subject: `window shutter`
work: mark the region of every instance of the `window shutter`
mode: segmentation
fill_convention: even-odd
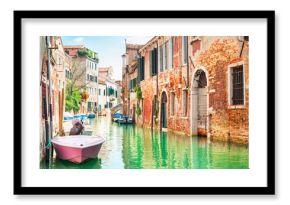
[[[156,54],[155,49],[153,49],[153,74],[156,75],[156,62],[155,64],[156,60],[156,57],[155,52]]]
[[[160,46],[159,48],[160,52],[159,53],[160,67],[160,70],[162,73],[163,69],[163,46]]]
[[[188,45],[187,36],[185,36],[183,37],[184,41],[183,40],[184,44],[183,47],[184,51],[183,54],[184,52],[183,61],[186,65],[187,61],[188,51]]]
[[[171,66],[173,69],[174,65],[174,37],[172,37],[171,40],[171,64],[172,64]]]
[[[149,64],[150,76],[152,76],[152,53],[153,52],[149,51]]]
[[[165,57],[164,56],[165,65],[164,70],[168,69],[168,44],[167,41],[164,45],[164,55]]]
[[[154,48],[155,62],[154,61],[155,67],[155,73],[157,76],[158,70],[158,52],[157,48]]]
[[[141,60],[141,69],[142,73],[141,71],[142,76],[141,74],[142,78],[140,79],[144,80],[145,79],[145,75],[144,71],[145,73],[144,68],[144,57],[142,57]]]
[[[141,79],[141,59],[142,58],[138,57],[137,66],[138,72],[137,73],[138,77],[137,75],[137,82],[139,86]]]

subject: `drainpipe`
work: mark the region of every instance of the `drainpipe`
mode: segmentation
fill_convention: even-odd
[[[48,70],[47,74],[48,74],[49,88],[49,97],[48,95],[49,101],[49,107],[50,125],[50,133],[49,140],[52,140],[53,136],[53,124],[52,107],[52,88],[51,71],[51,61],[50,63],[51,57],[51,53],[50,49],[51,49],[50,41],[50,37],[49,36],[45,39],[47,40],[48,56]],[[51,146],[50,145],[49,152],[49,156],[51,160],[53,156],[53,151]]]

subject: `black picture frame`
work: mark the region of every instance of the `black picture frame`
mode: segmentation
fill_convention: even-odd
[[[222,194],[233,195],[275,195],[275,100],[275,11],[14,11],[14,195],[46,195],[50,194],[57,195],[117,195],[121,194],[140,195],[216,195]],[[21,130],[22,124],[18,122],[21,117],[21,104],[23,95],[21,91],[22,75],[23,71],[21,65],[22,55],[21,51],[22,47],[21,36],[22,38],[22,19],[35,19],[39,19],[76,18],[82,19],[93,18],[134,18],[138,19],[145,18],[175,18],[179,19],[186,18],[223,19],[231,18],[232,19],[266,19],[267,23],[267,82],[271,82],[271,86],[267,86],[267,181],[267,187],[22,187],[22,167],[21,152],[22,135]]]

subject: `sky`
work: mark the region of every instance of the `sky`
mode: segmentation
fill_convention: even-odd
[[[125,38],[127,43],[140,44],[144,44],[150,40],[153,36],[62,36],[62,40],[64,45],[83,45],[88,48],[98,53],[99,61],[98,67],[104,67],[113,66],[113,76],[117,81],[122,79],[122,56],[125,52]]]

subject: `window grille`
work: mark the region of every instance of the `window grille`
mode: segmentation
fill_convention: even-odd
[[[232,68],[232,104],[235,105],[240,105],[244,104],[244,87],[243,70],[243,66],[241,65]]]

